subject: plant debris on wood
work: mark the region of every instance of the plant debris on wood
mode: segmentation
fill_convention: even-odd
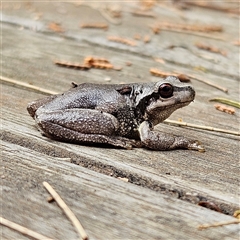
[[[233,219],[233,220],[222,222],[218,222],[210,224],[205,224],[198,226],[199,231],[200,230],[205,229],[212,227],[216,227],[228,225],[233,224],[239,224],[240,222],[240,220],[238,219]]]
[[[195,32],[203,32],[207,33],[214,32],[222,32],[223,30],[222,26],[216,25],[208,25],[192,24],[176,23],[164,22],[160,22],[162,23],[157,23],[150,28],[154,28],[156,32],[156,29],[159,29],[159,32],[161,29],[168,30],[172,29],[177,30],[181,30]]]
[[[61,25],[61,24],[53,22],[51,22],[48,26],[49,29],[55,32],[62,33],[66,32],[65,31]]]
[[[93,28],[97,29],[101,29],[106,30],[108,29],[108,24],[102,23],[84,23],[79,26],[82,28],[90,28],[95,29]]]
[[[64,67],[77,69],[82,70],[87,70],[91,68],[108,69],[121,70],[122,68],[117,66],[117,67],[110,63],[110,61],[104,58],[101,58],[89,56],[87,58],[86,56],[83,63],[76,63],[65,61],[59,60],[55,60],[54,62],[56,65]]]
[[[49,240],[53,240],[48,237],[44,236],[43,235],[29,229],[13,222],[6,219],[2,217],[0,217],[0,224],[10,228],[22,234],[32,238],[35,239],[40,240],[45,239]]]
[[[81,237],[82,240],[88,240],[88,237],[84,229],[79,221],[74,214],[62,199],[60,196],[52,187],[48,182],[43,182],[43,184],[44,186],[54,199],[62,210],[72,223],[75,227],[77,231]]]
[[[151,74],[157,76],[165,78],[166,77],[170,76],[174,76],[178,77],[181,82],[189,82],[190,80],[190,79],[187,75],[183,74],[179,74],[167,72],[162,71],[155,68],[151,68],[150,71]]]
[[[54,63],[59,66],[70,68],[78,69],[82,70],[86,70],[90,69],[90,66],[89,65],[76,62],[74,63],[75,62],[70,62],[62,60],[55,60]]]
[[[209,100],[210,101],[214,101],[226,104],[233,107],[240,108],[240,102],[234,101],[229,99],[223,98],[214,98]]]
[[[232,115],[235,114],[235,109],[233,107],[229,107],[225,105],[221,104],[215,104],[214,107],[218,110],[224,112],[225,112]]]
[[[227,56],[227,52],[216,47],[212,46],[202,43],[196,43],[195,45],[197,48],[212,52],[213,53],[218,53],[224,56]]]
[[[108,40],[111,41],[112,41],[124,44],[131,46],[135,46],[138,44],[133,40],[121,37],[115,36],[108,36]]]
[[[186,5],[199,7],[208,9],[220,11],[229,13],[240,14],[240,12],[239,8],[233,8],[225,7],[218,5],[212,3],[207,1],[184,1],[185,6]]]

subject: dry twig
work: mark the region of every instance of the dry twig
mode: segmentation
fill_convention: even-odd
[[[226,104],[233,107],[240,108],[240,102],[235,101],[224,98],[215,98],[208,100],[210,101],[214,101]]]
[[[195,35],[201,37],[214,39],[219,40],[226,41],[223,37],[217,36],[213,34],[208,34],[215,31],[218,32],[222,31],[221,27],[216,26],[216,27],[211,29],[210,27],[208,28],[200,28],[202,27],[196,28],[191,30],[191,27],[183,27],[186,25],[179,25],[181,26],[176,25],[172,25],[172,27],[161,25],[156,24],[152,26],[150,26],[150,27],[154,34],[157,34],[163,30],[166,31],[177,32],[175,33],[186,34]]]
[[[43,182],[44,187],[45,187],[55,200],[59,206],[64,212],[75,227],[77,231],[80,235],[82,240],[87,240],[88,238],[87,234],[86,233],[81,224],[73,213],[70,209],[61,198],[57,192],[51,187],[49,183],[45,182]]]
[[[237,14],[239,14],[240,12],[238,8],[233,8],[225,7],[218,5],[213,4],[208,2],[209,1],[185,1],[184,4],[186,5],[195,6],[203,8],[225,12]]]
[[[224,56],[227,56],[227,52],[220,49],[216,47],[201,43],[196,43],[195,46],[200,49],[212,52],[213,53],[218,53]]]
[[[94,62],[90,65],[95,68],[106,69],[115,69],[113,65],[109,63]]]
[[[136,46],[138,44],[133,40],[132,40],[120,37],[114,36],[109,36],[108,39],[110,41],[112,41],[128,45],[132,46]]]
[[[214,107],[218,110],[222,112],[225,112],[232,115],[235,114],[235,109],[231,107],[228,107],[222,104],[215,104]]]
[[[235,211],[234,212],[233,217],[234,217],[240,220],[240,209],[239,209]]]
[[[240,132],[235,131],[231,131],[223,129],[215,128],[208,126],[198,125],[184,122],[176,121],[167,119],[162,122],[167,124],[181,126],[191,127],[197,129],[201,129],[209,131],[219,132],[228,134],[240,136]]]
[[[84,23],[79,26],[82,28],[91,28],[102,29],[107,30],[108,29],[108,25],[104,23]]]
[[[88,66],[96,68],[109,69],[113,69],[114,67],[110,62],[110,61],[104,58],[100,58],[89,56],[90,57],[85,57],[84,62],[84,64],[88,65]]]
[[[190,77],[192,79],[196,80],[200,82],[202,82],[208,85],[218,89],[226,93],[228,92],[228,89],[212,83],[204,79],[197,77],[193,75],[189,75],[188,73],[188,77]]]
[[[237,224],[240,223],[240,220],[239,219],[235,219],[233,220],[222,222],[218,222],[211,224],[206,224],[200,225],[199,224],[198,229],[200,229],[200,230],[212,227],[217,227],[227,225],[233,224]]]
[[[134,10],[131,12],[133,16],[142,17],[156,18],[156,15],[155,14],[151,12],[147,12],[139,10]]]
[[[15,85],[18,86],[29,89],[33,91],[49,95],[52,95],[57,94],[56,92],[32,85],[24,82],[9,78],[2,76],[0,76],[0,80],[9,84]]]
[[[40,240],[44,240],[42,239],[49,240],[53,240],[49,238],[40,234],[29,229],[20,225],[10,221],[2,217],[0,217],[0,224],[10,228],[21,233],[22,234],[35,239]]]
[[[155,68],[151,68],[150,71],[150,73],[156,76],[162,77],[164,78],[169,76],[173,76],[178,77],[181,82],[189,82],[190,80],[190,78],[186,75],[181,73],[177,74],[178,73],[173,73],[161,71]]]
[[[58,60],[54,62],[56,64],[60,66],[71,68],[73,68],[83,70],[87,70],[91,68],[109,69],[120,70],[122,69],[119,67],[114,67],[110,62],[110,61],[104,58],[101,58],[89,56],[84,58],[84,63],[76,63],[64,61],[60,61]]]
[[[95,62],[106,63],[110,63],[110,61],[109,60],[105,58],[101,58],[97,57],[87,56],[86,58],[85,56],[84,63],[90,65]]]
[[[86,70],[90,69],[90,66],[86,64],[76,63],[66,61],[62,60],[55,60],[54,63],[59,66],[70,68],[73,68],[82,70]]]
[[[162,22],[155,25],[161,29],[171,29],[182,30],[194,32],[203,32],[207,33],[214,32],[222,32],[223,30],[222,26],[214,25],[202,25],[186,24],[174,23],[166,22]]]

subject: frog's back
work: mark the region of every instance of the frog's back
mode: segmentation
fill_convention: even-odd
[[[63,93],[58,95],[50,101],[43,105],[41,111],[49,111],[69,109],[77,108],[92,109],[99,108],[99,106],[124,104],[125,99],[116,89],[118,85],[96,84],[87,83],[83,83]]]

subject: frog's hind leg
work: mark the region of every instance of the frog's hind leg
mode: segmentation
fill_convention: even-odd
[[[79,143],[88,144],[86,143],[92,144],[96,143],[97,144],[108,144],[119,147],[128,149],[132,149],[132,144],[130,144],[128,140],[124,141],[123,141],[122,137],[112,136],[108,136],[97,134],[85,134],[73,131],[73,130],[61,127],[58,125],[50,123],[46,123],[45,126],[47,127],[51,127],[51,129],[53,129],[54,133],[44,132],[45,135],[50,138],[66,142]]]
[[[83,109],[68,109],[63,111],[59,110],[50,112],[46,112],[38,114],[37,110],[35,119],[38,125],[45,135],[51,138],[60,140],[62,141],[78,143],[95,143],[108,144],[124,148],[130,149],[134,146],[138,146],[137,141],[124,138],[120,136],[115,136],[119,126],[118,121],[113,115],[99,111],[95,110]]]

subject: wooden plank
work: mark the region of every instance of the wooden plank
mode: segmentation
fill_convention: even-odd
[[[129,13],[129,9],[133,11],[137,4],[121,4],[121,9],[124,14],[124,20],[120,26],[108,23],[102,14],[102,10],[107,4],[101,3],[102,8],[98,4],[85,3],[77,7],[70,3],[60,3],[57,6],[52,3],[31,3],[33,15],[42,14],[40,18],[36,21],[30,15],[28,6],[23,4],[20,9],[14,9],[14,4],[9,4],[4,8],[3,17],[3,21],[23,28],[37,30],[37,34],[42,34],[47,42],[45,45],[41,42],[38,47],[52,50],[52,58],[57,56],[67,58],[66,60],[78,61],[79,58],[89,51],[85,46],[91,46],[95,48],[100,45],[101,50],[94,50],[95,54],[100,53],[106,56],[110,56],[118,62],[122,62],[121,57],[124,51],[128,52],[131,55],[136,55],[130,58],[126,58],[125,61],[138,58],[139,56],[143,58],[141,62],[144,69],[145,61],[151,57],[160,57],[172,64],[168,67],[173,67],[173,64],[185,66],[187,68],[201,67],[210,73],[223,76],[232,77],[239,80],[239,71],[237,66],[238,58],[236,51],[238,47],[231,43],[236,37],[236,29],[235,27],[238,23],[238,19],[228,15],[211,12],[207,22],[200,18],[204,11],[199,11],[199,15],[192,11],[187,11],[183,13],[186,20],[182,20],[180,12],[178,15],[174,9],[165,11],[163,6],[156,7],[155,10],[158,14],[156,19],[137,18]],[[188,35],[164,31],[158,35],[153,35],[150,26],[160,22],[176,22],[195,24],[216,25],[215,19],[219,18],[218,25],[223,27],[223,32],[213,34],[222,37],[224,41],[211,39],[211,33],[208,38],[196,36],[189,34]],[[125,37],[133,38],[137,34],[142,36],[150,35],[152,40],[149,44],[145,44],[141,41],[138,41],[138,45],[134,47],[108,41],[106,36],[115,35],[119,35]],[[227,57],[200,50],[198,51],[194,45],[198,41],[206,41],[211,45],[217,45],[228,53]],[[104,22],[109,24],[109,31],[83,29],[79,28],[80,23],[91,22]],[[66,31],[63,33],[55,33],[48,28],[50,22],[59,22]],[[71,38],[75,43],[68,49],[64,43]],[[61,45],[61,50],[52,44],[53,40],[58,41]],[[65,8],[65,13],[59,12],[58,8]],[[34,40],[31,45],[31,49],[36,49]],[[21,35],[24,30],[20,30],[15,33]],[[17,40],[12,38],[9,43],[11,44]],[[109,55],[110,50],[114,50],[115,54]],[[18,42],[19,48],[25,42]],[[137,68],[137,73],[141,73],[140,68]],[[71,47],[75,49],[75,51],[71,51]],[[39,52],[39,58],[43,52]],[[169,46],[175,46],[170,49]]]
[[[232,214],[239,206],[239,137],[189,128],[174,127],[162,124],[156,129],[201,140],[206,148],[206,153],[179,150],[167,152],[151,151],[144,149],[135,149],[130,151],[108,147],[83,146],[52,141],[40,135],[26,110],[27,103],[44,96],[16,86],[4,84],[1,89],[1,131],[2,147],[4,151],[2,182],[4,195],[1,201],[4,216],[48,236],[60,239],[77,238],[74,229],[55,204],[49,204],[44,200],[48,195],[42,186],[42,180],[49,180],[75,211],[92,239],[174,239],[178,238],[191,239],[236,239],[240,227],[235,225],[201,231],[196,230],[198,224],[231,219],[227,216],[195,205],[201,200],[208,200],[218,205],[225,214]],[[3,64],[2,75],[57,92],[68,90],[71,82],[120,83],[156,81],[160,78],[150,76],[149,69],[155,67],[168,71],[177,71],[198,76],[228,89],[228,95],[212,87],[196,81],[192,82],[197,93],[195,102],[171,115],[171,119],[176,120],[180,118],[187,122],[238,131],[240,111],[236,109],[235,115],[230,115],[217,111],[208,100],[215,97],[224,97],[239,101],[239,64],[238,47],[232,43],[236,38],[237,17],[220,12],[195,8],[183,12],[164,2],[154,6],[153,10],[157,18],[146,18],[133,16],[131,11],[139,7],[138,2],[126,4],[118,3],[122,13],[119,24],[104,15],[102,10],[106,7],[112,7],[116,3],[85,3],[79,6],[73,3],[44,3],[30,1],[26,3],[2,3],[2,32],[3,36],[2,59]],[[168,21],[189,24],[204,24],[201,16],[206,16],[205,24],[219,24],[225,30],[221,33],[208,34],[208,37],[191,34],[163,31],[158,35],[153,35],[149,26],[158,22]],[[116,66],[123,66],[122,71],[94,69],[82,71],[58,67],[52,63],[56,58],[80,63],[89,54],[107,58]],[[133,39],[136,34],[151,36],[151,42],[147,44],[137,40],[137,46],[133,47],[108,41],[107,36],[116,35]],[[78,24],[90,21],[89,15],[92,21],[109,23],[108,31],[80,29]],[[227,57],[197,49],[195,45],[198,40],[227,51]],[[24,237],[8,229],[3,227],[5,239],[19,239]],[[54,32],[47,27],[54,22],[59,22],[66,31],[62,33]],[[124,177],[128,179],[128,184],[115,178]],[[165,63],[155,62],[154,58],[164,59]],[[132,66],[126,66],[126,62],[131,62]]]
[[[196,203],[201,200],[212,200],[221,205],[223,210],[228,213],[232,213],[238,206],[238,191],[236,191],[239,183],[238,172],[238,162],[235,157],[236,151],[239,151],[238,146],[238,137],[227,138],[223,137],[216,139],[215,135],[209,136],[209,133],[201,133],[202,137],[208,139],[209,143],[209,150],[205,153],[178,150],[166,152],[152,151],[141,149],[136,149],[129,151],[118,149],[110,149],[106,152],[105,148],[82,146],[54,141],[42,136],[36,129],[33,121],[26,111],[26,104],[32,96],[26,94],[26,91],[3,85],[3,106],[8,106],[3,108],[3,139],[26,147],[32,149],[39,149],[39,151],[49,155],[67,158],[71,158],[73,162],[94,170],[100,172],[117,177],[126,177],[133,183],[159,191]],[[196,131],[174,128],[177,132],[191,135]],[[13,111],[14,103],[24,95],[24,100],[18,103],[18,108]],[[169,126],[163,125],[162,127],[163,131],[171,131]],[[213,146],[211,144],[212,141],[219,142]],[[39,95],[32,92],[31,95]],[[222,182],[223,175],[225,176]]]
[[[180,67],[180,61],[174,65],[171,63],[167,63],[163,66],[159,66],[152,58],[143,58],[138,55],[132,55],[131,52],[119,52],[118,46],[115,48],[107,49],[103,46],[94,46],[95,55],[103,56],[111,60],[114,64],[121,65],[128,61],[134,62],[132,68],[126,67],[120,72],[92,69],[89,71],[77,71],[58,67],[53,64],[53,59],[64,59],[72,61],[82,61],[85,56],[92,55],[92,45],[83,41],[77,42],[73,39],[64,39],[57,36],[53,37],[45,34],[33,34],[28,31],[20,31],[7,24],[3,24],[4,42],[3,55],[5,60],[4,61],[3,75],[9,77],[41,87],[43,86],[51,91],[61,92],[68,89],[72,81],[80,83],[87,82],[103,83],[107,79],[111,79],[111,83],[141,82],[146,81],[157,81],[158,78],[150,76],[149,69],[155,66],[162,67],[168,72],[170,68],[184,73],[193,71],[189,68]],[[211,73],[210,68],[208,74],[196,73],[195,74],[212,81],[219,85],[229,89],[229,97],[224,93],[218,90],[198,82],[192,82],[197,92],[196,101],[182,111],[181,109],[172,115],[172,119],[183,118],[184,121],[190,121],[197,124],[208,125],[213,127],[230,129],[235,131],[239,130],[236,121],[239,116],[239,110],[232,116],[214,110],[214,103],[209,103],[208,100],[215,97],[223,97],[238,100],[239,96],[239,91],[237,78],[238,74],[238,68],[233,68],[236,74],[234,78],[224,74],[218,75]],[[219,58],[219,65],[222,69],[226,68],[225,62],[221,62]],[[235,55],[234,56],[232,65],[237,66],[238,62]],[[237,53],[235,46],[231,46],[231,51]],[[26,42],[31,50],[26,53]],[[190,51],[188,58],[193,58]],[[159,57],[155,54],[150,57]],[[14,66],[18,66],[16,72]],[[200,61],[195,63],[201,65]],[[178,52],[173,52],[178,56]],[[153,47],[158,48],[154,44]],[[50,53],[48,49],[52,49]],[[210,113],[212,117],[208,117]],[[217,120],[221,117],[221,121]],[[182,40],[179,40],[180,44]]]
[[[6,61],[10,64],[3,68],[3,71],[12,72],[15,78],[25,82],[25,81],[40,87],[45,86],[47,89],[58,92],[64,91],[68,89],[72,81],[79,82],[89,81],[94,82],[103,82],[111,73],[114,77],[112,82],[117,82],[118,78],[115,71],[112,72],[99,70],[95,70],[95,73],[89,72],[76,71],[71,69],[64,69],[54,66],[51,61],[47,62],[41,59],[41,63],[36,63],[30,60],[22,64],[22,58],[9,58],[5,56]],[[238,126],[236,123],[240,111],[236,110],[236,114],[231,116],[214,110],[214,104],[208,102],[209,99],[217,96],[220,97],[226,97],[224,93],[219,93],[219,90],[214,90],[207,93],[204,84],[196,82],[194,85],[197,92],[196,101],[186,108],[182,110],[181,109],[174,113],[171,118],[176,120],[182,118],[183,120],[198,124],[206,125],[214,127],[238,131]],[[229,83],[223,77],[222,81],[225,81],[223,86],[229,89],[232,99],[238,99],[238,82],[236,81]],[[131,77],[131,81],[139,81],[136,76],[130,76],[126,77],[124,74],[123,78],[126,79],[120,82],[124,82]],[[21,66],[18,71],[18,75],[15,76],[14,65]],[[23,40],[23,42],[32,42],[35,40],[31,38],[29,40],[28,38]],[[45,48],[40,51],[46,52]],[[153,79],[157,82],[157,77]],[[87,74],[89,75],[82,76],[82,74]],[[39,69],[36,65],[41,66]],[[17,35],[15,39],[19,39]],[[17,44],[13,43],[13,47]],[[140,65],[138,69],[142,69]],[[29,73],[28,69],[32,69]],[[27,78],[25,76],[28,71]],[[208,117],[210,113],[212,117]],[[221,117],[221,121],[217,120]],[[43,59],[50,57],[46,56]],[[9,76],[9,74],[2,73]],[[32,53],[36,54],[38,53],[34,52]],[[99,75],[95,75],[96,72]],[[44,71],[41,70],[42,67]],[[73,53],[74,49],[72,49]]]
[[[76,233],[71,225],[55,203],[50,204],[46,201],[48,194],[42,185],[42,181],[48,181],[59,193],[80,220],[91,239],[172,239],[176,238],[193,239],[214,239],[218,238],[231,239],[237,239],[239,225],[233,225],[199,231],[197,228],[199,224],[233,219],[231,217],[169,197],[142,187],[103,175],[79,166],[75,166],[64,159],[53,157],[13,144],[2,141],[3,165],[2,181],[3,185],[3,198],[1,198],[2,214],[6,218],[47,236],[57,239],[76,238]],[[13,235],[3,227],[2,238],[11,240],[13,236],[20,238],[17,234]]]

